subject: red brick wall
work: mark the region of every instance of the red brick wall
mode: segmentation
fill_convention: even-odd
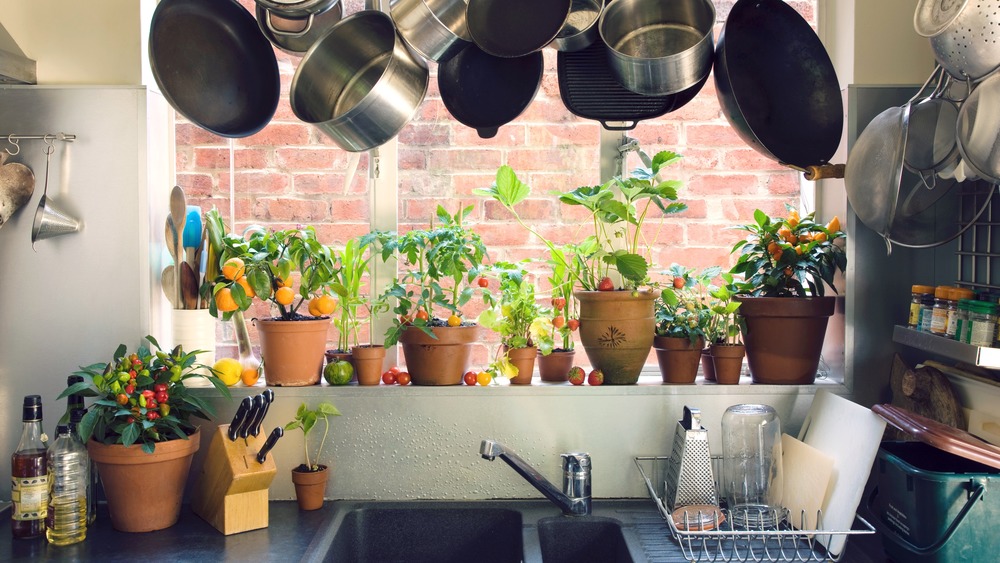
[[[542,245],[512,222],[502,208],[470,195],[472,189],[490,185],[498,165],[509,164],[533,189],[532,199],[523,206],[524,217],[546,236],[558,241],[572,241],[586,235],[588,225],[578,210],[562,207],[549,192],[597,183],[599,124],[572,116],[559,99],[554,50],[546,49],[544,84],[529,108],[518,119],[500,128],[496,138],[486,140],[448,116],[437,90],[433,63],[429,92],[414,118],[399,135],[399,226],[425,225],[439,202],[454,212],[460,202],[477,204],[471,221],[488,242],[493,259],[518,259],[535,255]],[[629,133],[650,153],[669,148],[686,157],[662,176],[684,181],[679,197],[690,207],[684,214],[648,220],[646,232],[659,265],[667,268],[672,261],[699,268],[714,264],[731,265],[729,250],[739,234],[724,228],[748,220],[756,207],[777,215],[798,198],[798,174],[759,155],[738,138],[721,114],[711,79],[700,94],[684,108],[658,119],[644,122]],[[336,245],[368,229],[367,155],[363,154],[352,186],[344,185],[349,156],[312,127],[297,121],[289,106],[287,93],[298,59],[276,50],[282,81],[282,97],[273,121],[258,134],[234,141],[235,228],[240,230],[253,222],[281,227],[298,223],[315,225],[325,242]],[[206,208],[217,207],[229,222],[229,141],[208,133],[177,116],[177,180],[192,201]],[[815,25],[815,0],[788,2]],[[719,31],[733,1],[716,1]],[[344,0],[346,15],[362,8],[362,0]],[[240,0],[253,13],[253,0]]]

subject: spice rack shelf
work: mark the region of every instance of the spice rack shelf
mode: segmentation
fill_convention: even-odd
[[[1000,348],[982,347],[974,346],[932,334],[922,332],[900,325],[895,325],[893,333],[893,341],[899,344],[973,365],[991,369],[1000,369]]]

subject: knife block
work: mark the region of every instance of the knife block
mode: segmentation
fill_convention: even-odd
[[[228,440],[229,424],[218,426],[211,442],[192,499],[194,512],[222,533],[228,535],[267,527],[269,519],[268,512],[268,490],[276,474],[276,467],[272,455],[268,456],[263,464],[257,462],[256,455],[267,437],[261,436]]]

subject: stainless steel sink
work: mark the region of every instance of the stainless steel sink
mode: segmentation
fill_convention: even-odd
[[[644,562],[662,559],[646,557],[647,538],[651,536],[656,544],[653,552],[678,551],[669,539],[666,527],[650,501],[593,501],[593,516],[564,516],[550,501],[539,500],[465,501],[335,501],[329,508],[330,516],[317,531],[301,561],[308,562],[327,561],[369,563],[523,562],[528,563]],[[640,529],[648,531],[652,525],[653,531],[640,541]]]

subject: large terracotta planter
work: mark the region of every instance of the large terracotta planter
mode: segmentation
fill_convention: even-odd
[[[669,337],[655,336],[653,346],[656,353],[662,379],[664,383],[673,384],[691,384],[695,382],[701,358],[701,352],[704,347],[704,339],[699,338],[694,342],[687,338],[677,337]]]
[[[138,443],[128,447],[120,445],[108,445],[92,440],[88,444],[88,454],[97,466],[108,505],[112,526],[117,530],[125,532],[147,532],[169,528],[178,521],[185,485],[193,456],[200,444],[200,431],[196,431],[188,440],[177,439],[156,444],[155,451],[148,455]]]
[[[518,375],[510,380],[512,384],[518,384],[527,385],[531,383],[537,351],[537,347],[524,347],[522,348],[506,349],[505,352],[511,364],[518,368]]]
[[[565,382],[568,380],[568,372],[573,365],[573,361],[575,356],[575,350],[560,350],[554,351],[547,355],[537,354],[537,362],[541,381],[554,383]]]
[[[653,342],[654,330],[654,305],[655,295],[649,291],[575,291],[574,295],[580,303],[580,332],[581,342],[592,366],[603,371],[605,384],[615,385],[636,383],[643,368]]]
[[[738,384],[742,373],[743,361],[745,354],[745,346],[737,344],[712,344],[710,347],[710,358],[716,377],[717,383],[727,385]]]
[[[355,368],[355,374],[360,385],[378,385],[381,380],[382,369],[386,352],[385,347],[380,345],[363,345],[361,346],[355,346],[352,350],[353,363]]]
[[[298,505],[301,510],[316,510],[322,507],[324,502],[326,486],[329,478],[329,468],[325,465],[320,465],[319,471],[312,472],[304,471],[292,470],[292,481],[295,488]]]
[[[457,327],[435,327],[430,329],[437,338],[431,337],[418,328],[410,327],[400,335],[400,342],[408,371],[414,385],[461,385],[464,373],[469,369],[474,343],[478,341],[479,326],[459,326]]]
[[[294,320],[258,319],[254,321],[260,336],[262,357],[264,364],[264,374],[267,385],[276,386],[305,386],[318,384],[322,373],[330,317],[304,320]]]
[[[814,382],[824,341],[828,321],[835,309],[836,297],[785,298],[740,296],[736,298],[741,304],[739,312],[747,324],[743,336],[749,368],[754,383],[771,384],[810,384]]]

